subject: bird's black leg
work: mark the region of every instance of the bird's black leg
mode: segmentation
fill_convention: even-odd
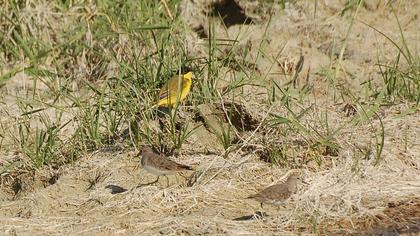
[[[256,219],[261,219],[266,216],[268,216],[267,214],[263,212],[263,202],[260,202],[260,210],[255,212],[253,218]]]
[[[161,176],[158,176],[156,180],[148,184],[148,185],[157,183],[159,181],[159,177]]]
[[[140,184],[135,187],[135,188],[139,188],[140,187],[154,184],[158,182],[159,181],[159,177],[161,176],[158,176],[156,180],[152,182],[144,184]]]

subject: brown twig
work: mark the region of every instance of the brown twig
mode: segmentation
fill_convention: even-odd
[[[167,13],[171,20],[173,20],[173,16],[167,4],[166,0],[161,0],[161,2],[163,5]]]

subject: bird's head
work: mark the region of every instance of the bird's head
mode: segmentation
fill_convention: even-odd
[[[140,153],[138,154],[143,155],[146,153],[153,152],[152,148],[146,145],[141,145],[140,149]]]
[[[183,75],[184,79],[191,80],[193,79],[193,72],[192,68],[186,66],[182,66],[184,67],[181,67],[181,69],[177,71],[177,74],[179,74]]]
[[[295,181],[301,176],[302,172],[302,171],[297,169],[294,169],[290,170],[287,174],[287,180],[290,181]]]

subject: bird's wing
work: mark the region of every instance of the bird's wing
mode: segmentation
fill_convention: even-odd
[[[290,192],[288,189],[286,184],[283,183],[279,184],[273,185],[261,191],[259,194],[265,196],[271,196],[268,198],[279,200],[283,200],[289,197],[290,196]]]
[[[170,97],[171,101],[173,99],[176,99],[177,93],[176,91],[181,91],[183,86],[183,83],[182,76],[176,75],[174,75],[171,79],[167,81],[167,82],[161,89],[159,93],[159,99],[167,99]]]
[[[192,170],[192,168],[188,166],[180,164],[167,158],[167,157],[161,155],[160,157],[154,158],[154,162],[163,169],[170,171],[191,170]]]
[[[176,163],[177,164],[177,168],[180,170],[193,170],[193,168],[187,165]]]

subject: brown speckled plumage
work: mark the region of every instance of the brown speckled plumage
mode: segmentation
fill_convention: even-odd
[[[299,175],[299,171],[293,170],[286,174],[287,178],[285,182],[278,184],[273,185],[267,188],[256,194],[250,196],[247,198],[253,199],[261,203],[276,204],[280,204],[287,200],[293,194],[294,194],[297,188],[297,179]]]
[[[175,174],[175,173],[186,170],[191,170],[193,169],[189,166],[177,163],[167,158],[163,155],[156,154],[151,148],[147,146],[143,146],[141,150],[142,160],[141,158],[141,163],[144,169],[150,173],[160,176],[165,175]]]

